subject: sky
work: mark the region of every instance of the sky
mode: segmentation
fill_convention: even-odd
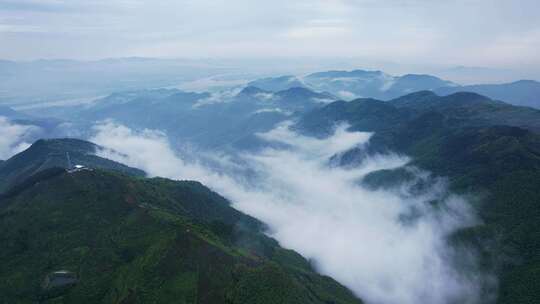
[[[362,58],[373,61],[387,61],[407,64],[465,66],[524,69],[540,66],[540,57],[536,54],[540,46],[540,1],[533,0],[295,0],[254,1],[250,0],[162,0],[153,1],[131,0],[0,0],[0,58],[15,60],[26,60],[42,58],[92,59],[134,56],[180,58],[274,58],[278,57],[341,58]]]

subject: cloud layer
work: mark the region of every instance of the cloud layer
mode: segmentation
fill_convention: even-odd
[[[37,131],[37,127],[33,126],[29,126],[16,124],[11,122],[6,118],[0,116],[0,160],[5,160],[29,147],[30,145],[26,140],[29,135],[34,132]]]
[[[536,54],[540,44],[540,21],[536,13],[540,8],[537,0],[510,1],[504,0],[463,0],[441,1],[397,0],[374,1],[370,0],[306,0],[292,1],[280,0],[264,3],[245,0],[224,1],[163,0],[159,1],[115,0],[108,1],[0,0],[0,36],[4,46],[0,51],[0,57],[25,59],[30,58],[96,58],[126,56],[219,57],[283,57],[287,56],[316,57],[358,57],[384,61],[406,62],[419,64],[440,63],[458,65],[495,65],[500,66],[534,64],[538,67],[540,60]]]
[[[411,184],[404,183],[387,190],[369,190],[358,182],[367,174],[378,170],[400,168],[407,164],[408,158],[396,155],[381,155],[368,158],[357,167],[348,169],[330,166],[328,160],[332,155],[354,147],[361,147],[368,142],[371,134],[347,132],[345,126],[338,127],[333,136],[326,139],[309,138],[292,132],[286,124],[259,136],[274,145],[255,154],[241,155],[242,162],[257,174],[247,181],[243,176],[219,173],[204,166],[205,161],[187,161],[175,153],[162,133],[147,130],[136,132],[123,126],[109,122],[96,127],[96,134],[91,140],[107,148],[98,154],[144,169],[151,174],[177,179],[194,179],[202,182],[230,199],[234,207],[269,224],[269,234],[277,239],[283,246],[294,249],[313,261],[319,271],[332,277],[350,288],[363,299],[372,304],[455,303],[477,303],[481,275],[470,276],[459,272],[453,267],[452,256],[455,252],[446,244],[445,239],[452,231],[475,222],[463,198],[449,194],[443,182],[434,179],[426,191],[413,193]],[[414,171],[418,178],[429,179],[429,173]],[[431,206],[434,199],[439,201],[438,209]],[[225,168],[231,164],[227,159],[221,163]]]

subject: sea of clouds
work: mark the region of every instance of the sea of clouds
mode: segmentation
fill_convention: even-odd
[[[449,193],[444,182],[434,179],[424,191],[414,193],[410,184],[404,183],[394,187],[373,189],[362,185],[362,178],[377,170],[402,168],[409,163],[409,158],[394,154],[370,156],[354,167],[345,168],[330,165],[329,158],[354,147],[362,147],[369,143],[370,133],[348,132],[346,126],[339,126],[331,137],[323,139],[308,137],[293,132],[288,124],[281,124],[271,131],[257,136],[272,144],[258,152],[241,153],[238,157],[243,166],[247,166],[254,175],[232,173],[239,163],[218,155],[209,156],[214,164],[218,163],[222,170],[211,168],[203,158],[211,155],[202,153],[200,158],[185,157],[174,151],[165,134],[154,130],[136,131],[108,120],[94,127],[95,134],[90,140],[104,147],[96,154],[145,170],[149,175],[200,181],[229,199],[235,208],[255,217],[269,225],[268,234],[278,240],[282,246],[293,249],[312,261],[319,272],[331,276],[349,288],[369,304],[405,304],[428,303],[432,304],[475,303],[479,301],[480,282],[486,279],[482,275],[459,272],[453,261],[456,252],[447,242],[447,237],[456,230],[472,225],[477,221],[464,198]],[[430,178],[428,173],[412,170],[423,179]],[[461,256],[474,262],[474,253]],[[404,221],[413,212],[412,220]],[[438,201],[437,208],[433,206],[432,201]]]

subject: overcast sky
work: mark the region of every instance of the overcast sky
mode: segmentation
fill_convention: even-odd
[[[499,67],[540,66],[540,17],[540,1],[533,0],[295,0],[256,1],[252,0],[59,0],[0,0],[0,58],[10,59],[63,58],[94,59],[109,57],[141,56],[162,57],[300,57],[354,57],[414,64],[438,64]]]

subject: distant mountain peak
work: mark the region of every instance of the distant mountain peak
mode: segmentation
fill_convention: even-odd
[[[247,86],[238,93],[238,95],[254,95],[262,93],[270,93],[267,91],[254,86]]]
[[[406,74],[402,76],[394,76],[377,70],[373,71],[365,70],[339,71],[335,71],[320,72],[311,74],[305,77],[304,81],[308,87],[312,88],[318,91],[326,91],[337,96],[341,96],[346,99],[352,99],[360,97],[365,97],[374,98],[382,100],[390,100],[409,93],[424,90],[433,90],[441,87],[456,86],[454,83],[439,78],[435,76],[424,74]]]
[[[312,100],[313,99],[321,99],[336,100],[336,97],[328,93],[324,92],[320,93],[304,87],[295,87],[284,90],[274,93],[274,95],[281,98],[304,99]]]
[[[298,78],[296,76],[286,75],[285,76],[271,77],[263,78],[252,81],[248,83],[248,87],[251,86],[259,88],[263,90],[274,92],[280,91],[295,87],[305,87],[304,83]]]
[[[277,92],[277,94],[284,93],[315,93],[315,92],[311,90],[304,87],[293,87]]]
[[[510,84],[518,84],[535,85],[540,85],[540,82],[535,80],[525,79],[521,79],[523,80],[519,80],[512,83]]]
[[[441,98],[441,100],[458,100],[477,101],[494,101],[488,97],[485,96],[477,93],[472,92],[468,92],[464,91],[466,92],[457,92],[447,96]]]
[[[440,98],[438,95],[431,91],[427,90],[422,90],[424,91],[420,91],[412,93],[390,100],[389,102],[395,105],[395,106],[402,107],[418,103],[427,102]]]
[[[132,168],[108,159],[97,156],[96,153],[100,147],[93,143],[79,139],[69,138],[62,138],[58,139],[40,139],[33,143],[29,148],[5,161],[0,164],[0,192],[1,192],[22,181],[30,176],[47,169],[54,168],[69,168],[67,154],[69,153],[70,159],[73,164],[79,164],[91,168],[97,168],[121,172],[132,175],[139,176],[145,176],[144,172],[138,169]]]
[[[458,92],[474,92],[486,96],[495,100],[500,100],[515,105],[532,107],[540,109],[540,82],[533,80],[521,80],[510,83],[492,84],[482,84],[462,86],[439,88],[435,90],[439,95],[449,95]]]

